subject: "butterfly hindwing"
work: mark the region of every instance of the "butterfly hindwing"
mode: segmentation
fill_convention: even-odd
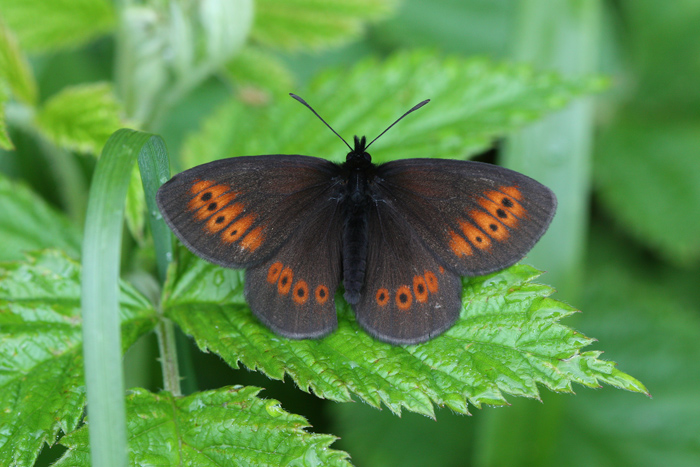
[[[437,259],[425,246],[400,213],[381,202],[370,208],[367,265],[365,283],[359,302],[354,307],[359,324],[376,338],[395,344],[411,344],[428,340],[449,328],[458,319],[461,303],[461,282],[457,274],[442,266]]]
[[[337,327],[337,320],[334,296],[341,278],[341,236],[343,224],[338,203],[330,201],[303,223],[274,255],[262,263],[247,270],[245,292],[247,301],[255,315],[272,330],[286,337],[295,338],[316,338],[328,334]]]
[[[524,175],[498,166],[478,162],[434,159],[409,159],[389,162],[378,167],[374,196],[398,212],[444,266],[461,276],[472,276],[485,274],[508,267],[522,258],[545,232],[556,210],[556,198],[549,188]]]
[[[167,223],[182,242],[197,255],[211,262],[227,267],[245,267],[260,262],[274,253],[308,217],[312,217],[329,197],[334,188],[331,181],[339,166],[323,159],[304,156],[266,156],[240,157],[219,160],[190,169],[175,176],[161,187],[157,194],[158,206]]]

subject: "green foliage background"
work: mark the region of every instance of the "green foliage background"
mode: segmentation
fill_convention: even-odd
[[[358,330],[347,307],[339,306],[340,330],[322,341],[288,342],[269,333],[252,318],[242,298],[240,272],[212,267],[178,248],[162,296],[144,196],[135,167],[128,192],[119,295],[126,388],[133,388],[126,401],[130,462],[135,465],[210,465],[613,466],[696,466],[700,461],[700,291],[700,86],[700,5],[697,1],[605,0],[505,0],[337,0],[133,1],[83,0],[0,0],[0,403],[0,465],[88,465],[88,435],[81,410],[85,402],[80,309],[80,255],[88,192],[97,157],[111,133],[124,126],[162,134],[176,171],[213,159],[245,154],[303,153],[341,160],[344,147],[286,92],[302,94],[342,135],[375,134],[417,101],[431,97],[432,102],[373,145],[376,161],[405,157],[473,157],[498,143],[497,150],[478,157],[532,174],[557,192],[561,205],[551,231],[524,262],[551,272],[542,276],[524,263],[484,278],[465,279],[465,305],[460,322],[445,336],[421,346],[398,348],[377,343]],[[177,343],[184,397],[176,396],[161,369],[154,332],[164,315],[178,325]],[[652,399],[607,387],[593,392],[602,383],[653,395]],[[600,74],[610,81],[603,93]]]

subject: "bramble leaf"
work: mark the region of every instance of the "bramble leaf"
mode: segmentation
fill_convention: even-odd
[[[17,466],[32,466],[44,443],[53,444],[60,431],[66,433],[74,430],[82,416],[85,398],[80,307],[80,266],[59,251],[48,250],[32,254],[26,262],[0,263],[0,369],[0,459],[7,460]],[[147,300],[138,292],[126,284],[121,284],[122,343],[124,350],[140,336],[153,328],[155,323],[155,311]]]
[[[59,146],[83,152],[98,154],[111,134],[122,126],[121,114],[121,107],[113,93],[112,86],[107,83],[96,83],[65,88],[49,99],[37,115],[38,124],[51,140]]]
[[[257,396],[260,387],[227,387],[177,398],[166,392],[154,394],[142,389],[135,389],[127,399],[127,419],[131,465],[170,465],[219,466],[235,464],[263,466],[302,465],[349,466],[346,453],[327,448],[337,438],[333,436],[305,432],[308,424],[304,418],[284,411],[278,401],[262,399]],[[90,466],[87,425],[60,440],[69,450],[54,466]]]
[[[226,74],[240,89],[249,87],[259,90],[268,91],[275,95],[280,95],[288,93],[294,81],[293,76],[280,59],[261,48],[248,46],[243,48],[240,52],[225,68]]]
[[[485,59],[441,58],[427,51],[399,52],[383,62],[372,59],[364,60],[350,70],[336,67],[314,79],[308,89],[299,92],[346,140],[355,135],[365,135],[372,139],[412,106],[427,98],[432,99],[431,103],[406,119],[379,139],[372,147],[373,161],[378,162],[400,158],[425,157],[464,158],[490,146],[496,138],[570,102],[573,98],[596,88],[597,83],[591,80],[568,81],[554,74],[536,73],[525,65],[497,64]],[[235,100],[226,104],[206,122],[202,131],[187,141],[184,151],[185,165],[189,167],[217,158],[261,154],[305,154],[341,161],[347,152],[345,146],[306,109],[292,98],[278,100],[266,107],[249,107]],[[389,99],[386,90],[392,90]]]
[[[29,50],[45,51],[80,45],[110,31],[116,22],[116,16],[112,2],[105,0],[52,0],[48,2],[43,0],[0,0],[0,14],[18,36],[23,47]]]
[[[559,320],[575,312],[569,305],[546,297],[554,291],[549,287],[531,282],[540,272],[528,266],[518,265],[488,276],[464,279],[462,318],[445,334],[423,344],[407,346],[394,346],[377,341],[360,329],[344,301],[338,298],[339,329],[321,340],[291,340],[277,336],[260,323],[251,313],[243,298],[243,280],[240,271],[223,269],[194,258],[185,253],[183,265],[167,285],[163,306],[167,315],[193,336],[202,350],[215,352],[234,368],[241,364],[279,380],[288,374],[301,389],[335,401],[350,401],[353,393],[375,408],[383,404],[398,415],[403,408],[434,417],[434,403],[461,413],[468,413],[468,405],[507,405],[505,394],[539,398],[538,383],[556,392],[572,392],[571,383],[575,382],[589,387],[598,387],[602,382],[632,391],[646,393],[644,386],[633,378],[617,370],[614,363],[598,360],[599,352],[581,352],[592,340],[560,324]]]

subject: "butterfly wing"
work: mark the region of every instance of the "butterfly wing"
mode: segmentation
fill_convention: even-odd
[[[270,258],[247,270],[245,292],[247,301],[257,317],[271,329],[281,335],[291,338],[318,338],[331,332],[338,326],[334,298],[341,276],[341,251],[342,219],[338,202],[331,200],[314,213],[294,232],[286,243]]]
[[[493,165],[475,162],[427,159],[412,159],[391,162],[378,166],[372,189],[373,206],[370,215],[368,258],[365,284],[360,301],[355,308],[358,322],[375,337],[396,344],[412,344],[425,341],[448,329],[458,318],[461,305],[461,282],[458,277],[484,274],[510,266],[526,254],[547,229],[556,209],[556,198],[549,189],[522,174]]]
[[[381,340],[395,344],[412,344],[428,340],[449,328],[458,319],[461,302],[461,282],[457,274],[443,267],[435,256],[429,251],[401,213],[381,201],[371,207],[369,215],[368,251],[365,284],[358,303],[354,307],[358,323],[373,336]]]
[[[375,188],[377,197],[402,216],[426,246],[444,266],[461,276],[472,276],[485,274],[508,267],[523,258],[546,231],[555,213],[557,202],[553,192],[538,182],[520,173],[494,165],[479,162],[430,159],[410,159],[389,162],[378,167]]]
[[[198,166],[178,174],[162,185],[157,194],[157,204],[166,222],[181,241],[198,256],[225,267],[237,268],[248,267],[272,255],[308,217],[313,215],[326,200],[334,196],[332,180],[337,174],[339,166],[323,159],[304,156],[272,155],[228,158]]]
[[[178,174],[160,188],[157,195],[158,206],[165,220],[179,239],[193,252],[209,261],[226,267],[246,268],[246,296],[251,309],[258,318],[279,334],[294,338],[318,337],[333,330],[337,324],[334,296],[340,277],[340,237],[342,222],[338,217],[338,186],[334,180],[339,170],[337,165],[322,159],[303,156],[272,155],[223,159],[199,166]]]

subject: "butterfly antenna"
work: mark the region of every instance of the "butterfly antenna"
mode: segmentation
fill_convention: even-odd
[[[366,149],[375,141],[406,116],[422,107],[431,101],[427,99],[417,104],[405,113],[370,142],[365,148]]]
[[[325,121],[306,101],[302,98],[290,92],[290,96],[305,106],[313,112],[327,127],[343,141],[350,150],[352,150],[352,147]]]

